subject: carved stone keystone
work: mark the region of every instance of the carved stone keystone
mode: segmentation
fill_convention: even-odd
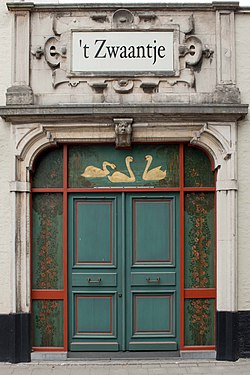
[[[116,148],[130,148],[131,146],[132,132],[132,127],[133,119],[131,118],[121,118],[119,119],[113,119],[115,126],[115,138]]]

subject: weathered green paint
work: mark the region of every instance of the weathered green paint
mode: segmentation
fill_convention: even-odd
[[[32,178],[32,184],[33,188],[59,188],[63,187],[63,150],[61,146],[59,148],[48,150],[43,154],[40,157],[35,167],[35,172]]]
[[[215,186],[214,172],[212,170],[211,166],[211,162],[206,154],[201,150],[195,147],[191,147],[187,145],[184,150],[185,150],[184,155],[184,167],[185,187],[211,187]]]
[[[143,194],[113,193],[100,194],[72,194],[69,199],[69,350],[76,350],[174,350],[178,349],[179,333],[179,282],[176,277],[179,265],[178,251],[179,245],[178,241],[179,235],[178,194],[170,194],[151,193]],[[139,262],[135,261],[133,249],[137,243],[139,247]],[[77,257],[76,252],[81,255]]]
[[[63,301],[57,300],[34,300],[32,304],[32,309],[33,339],[33,347],[64,347],[64,314]]]
[[[185,299],[185,345],[200,346],[215,345],[215,299],[198,299]]]
[[[63,203],[63,196],[59,193],[47,193],[45,194],[38,193],[33,194],[32,227],[32,281],[33,289],[63,289]]]
[[[215,287],[215,276],[214,272],[215,256],[215,237],[214,233],[215,229],[215,219],[214,210],[215,206],[214,201],[214,193],[207,192],[205,193],[187,193],[185,196],[185,288],[211,288]]]
[[[69,147],[68,174],[68,179],[69,187],[84,187],[88,188],[95,187],[103,187],[142,186],[167,187],[177,187],[179,184],[179,145],[134,145],[132,149],[126,150],[117,150],[107,145],[98,145],[94,146],[84,145],[73,145]],[[159,180],[144,180],[143,175],[147,162],[145,158],[148,154],[153,157],[149,170],[151,170],[160,166],[162,171],[166,171],[166,178]],[[135,177],[135,181],[127,182],[111,182],[108,178],[118,171],[129,177],[129,174],[125,160],[127,156],[133,156],[133,161],[130,165]],[[113,169],[109,165],[108,168],[107,176],[95,178],[81,176],[83,175],[87,167],[92,166],[102,170],[103,166],[103,162],[108,162],[113,164],[117,167]]]

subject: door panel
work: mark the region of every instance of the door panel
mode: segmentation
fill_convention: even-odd
[[[103,351],[120,349],[120,333],[121,329],[117,327],[120,306],[121,302],[117,301],[120,282],[118,281],[120,266],[117,262],[118,240],[118,214],[119,196],[91,194],[83,195],[78,194],[70,196],[69,201],[69,295],[69,347],[71,351],[98,350]]]
[[[178,274],[178,256],[176,252],[178,245],[178,195],[157,193],[143,194],[131,194],[127,193],[105,194],[79,194],[70,196],[69,203],[69,340],[69,349],[74,351],[143,350],[177,350],[179,330],[178,323],[180,318],[175,315],[178,310],[179,289]]]
[[[127,347],[131,350],[177,350],[178,328],[176,316],[176,306],[177,302],[176,293],[178,286],[176,275],[177,270],[176,263],[176,242],[178,238],[178,217],[176,213],[178,195],[165,195],[155,193],[145,195],[135,194],[127,194],[126,211],[127,255],[127,302],[129,306],[130,314],[127,314]]]
[[[133,265],[142,264],[151,266],[154,264],[163,264],[165,265],[173,263],[173,250],[172,227],[172,219],[173,221],[172,212],[172,200],[167,199],[137,198],[133,198],[133,229],[132,227],[133,235]]]

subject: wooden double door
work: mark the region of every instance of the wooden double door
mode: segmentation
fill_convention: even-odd
[[[105,193],[73,194],[69,196],[68,234],[69,270],[69,351],[111,351],[178,350],[179,343],[179,195],[174,193],[144,193],[144,192]]]

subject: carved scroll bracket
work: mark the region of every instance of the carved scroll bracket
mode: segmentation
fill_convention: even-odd
[[[115,118],[113,119],[115,126],[115,138],[116,148],[129,148],[131,147],[132,133],[132,128],[133,118]]]

